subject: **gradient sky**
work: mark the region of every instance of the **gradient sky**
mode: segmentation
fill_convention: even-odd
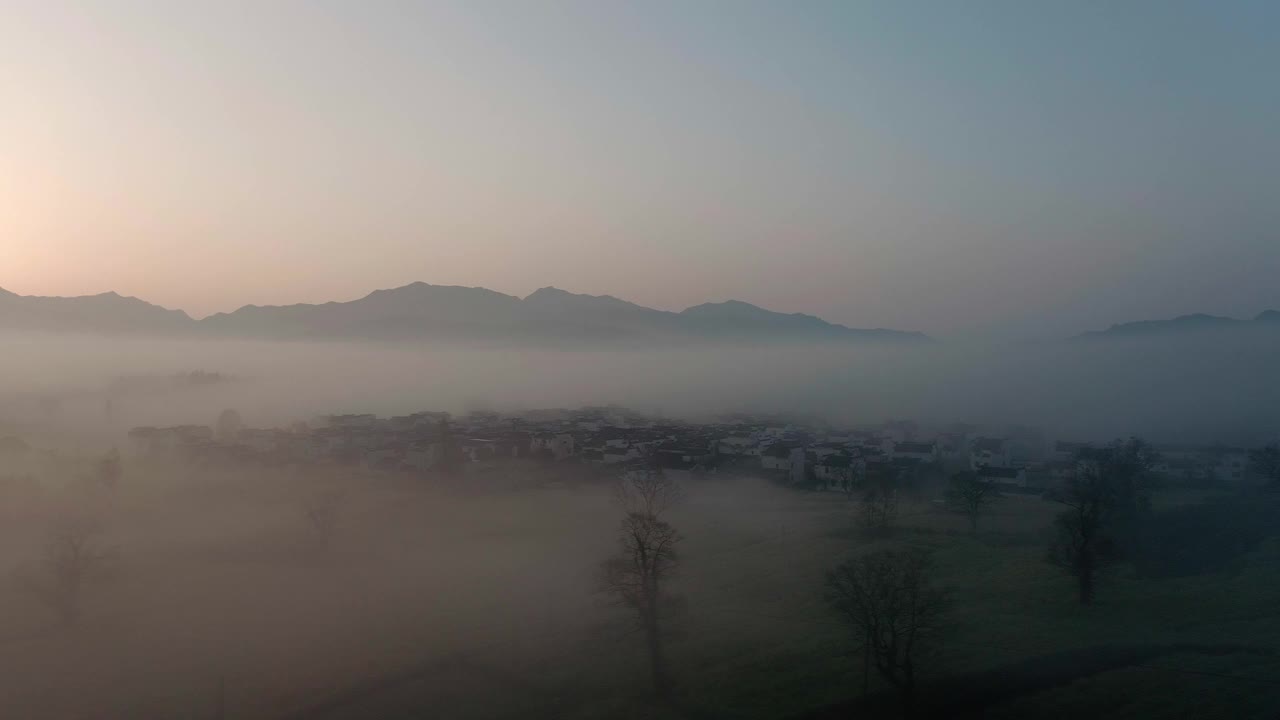
[[[1129,320],[1199,311],[1248,316],[1280,302],[1280,2],[673,2],[669,3],[83,2],[7,1],[0,24],[0,286],[23,294],[87,294],[113,290],[201,315],[242,305],[341,300],[412,281],[483,286],[521,296],[545,284],[667,308],[733,298],[858,326],[888,326],[947,335],[1053,336]]]

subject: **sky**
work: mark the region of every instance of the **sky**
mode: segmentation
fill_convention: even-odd
[[[547,285],[670,309],[731,298],[860,327],[891,327],[947,336],[1052,337],[1126,321],[1196,312],[1246,316],[1280,305],[1280,45],[1280,4],[1272,2],[643,2],[137,2],[4,0],[0,37],[0,287],[23,294],[72,295],[117,291],[200,316],[245,305],[345,300],[414,281],[485,287],[520,296]]]

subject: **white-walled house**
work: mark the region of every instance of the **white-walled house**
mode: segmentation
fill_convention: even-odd
[[[545,434],[535,435],[530,442],[530,452],[535,454],[541,451],[549,451],[555,460],[563,460],[573,455],[575,450],[574,437],[566,432],[557,434]]]
[[[605,464],[618,464],[641,458],[643,454],[639,446],[608,446],[603,450],[602,461]]]
[[[740,436],[730,436],[722,438],[717,442],[717,453],[723,455],[746,455],[750,454],[751,449],[755,448],[757,444],[751,437],[738,435]]]
[[[1007,467],[1011,466],[1009,450],[1009,444],[1004,438],[975,438],[970,445],[970,467],[975,471],[984,466],[997,467]]]

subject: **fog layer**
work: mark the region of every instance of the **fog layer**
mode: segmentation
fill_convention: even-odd
[[[210,422],[222,408],[236,407],[251,427],[282,426],[320,414],[363,411],[389,416],[421,410],[517,409],[615,403],[686,418],[740,410],[802,413],[843,423],[876,422],[897,417],[925,421],[1036,425],[1057,436],[1094,440],[1135,432],[1161,441],[1248,444],[1272,438],[1280,428],[1280,385],[1274,378],[1280,363],[1280,336],[1260,331],[1141,339],[1028,344],[923,344],[916,346],[708,345],[642,350],[475,349],[456,345],[115,340],[40,336],[8,336],[0,363],[0,421],[29,428],[55,423],[110,439],[137,425]],[[176,389],[145,382],[195,370],[219,373],[230,381]],[[108,419],[103,406],[109,396],[113,405]]]

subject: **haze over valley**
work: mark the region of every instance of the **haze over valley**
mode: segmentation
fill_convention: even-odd
[[[433,0],[429,2],[6,0],[0,37],[0,720],[1154,720],[1280,718],[1280,82],[1280,3],[1257,0],[1132,0],[1125,2]]]

